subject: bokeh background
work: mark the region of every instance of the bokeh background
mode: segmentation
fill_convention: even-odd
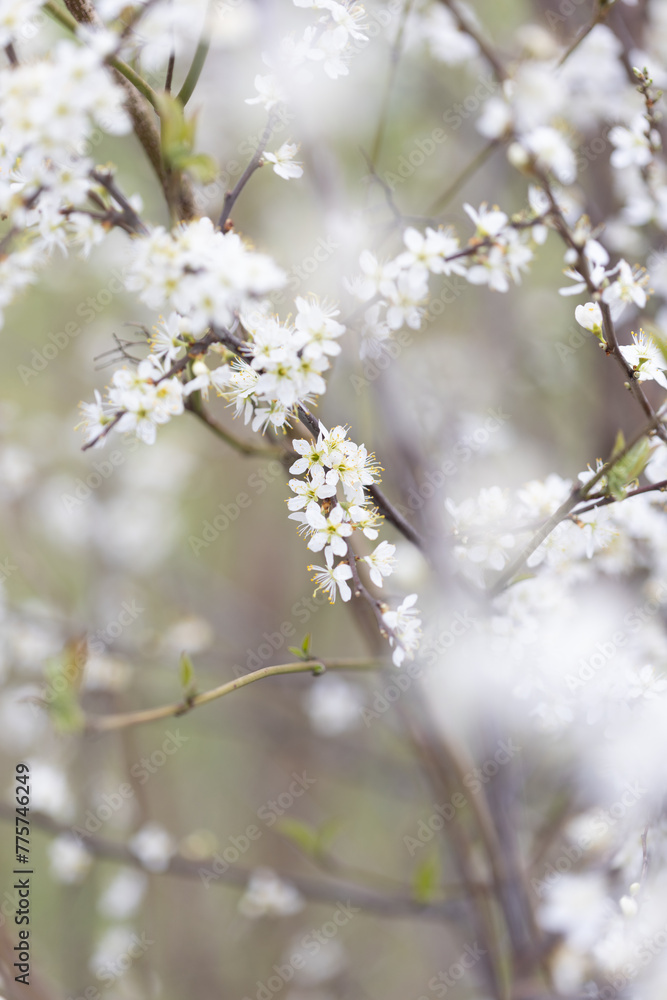
[[[87,712],[122,711],[179,700],[181,653],[190,654],[201,690],[257,667],[292,659],[286,648],[311,634],[312,649],[322,658],[363,657],[370,653],[363,611],[312,601],[307,549],[286,517],[287,477],[275,459],[240,456],[187,414],[160,430],[153,448],[115,436],[104,449],[82,452],[76,405],[109,381],[114,337],[137,339],[136,325],[158,321],[121,288],[128,238],[118,233],[86,260],[56,252],[41,281],[6,314],[0,375],[0,561],[4,560],[0,718],[1,791],[8,802],[16,762],[32,764],[33,808],[52,818],[52,829],[33,829],[32,966],[46,996],[98,998],[178,997],[313,1000],[360,997],[402,1000],[428,994],[428,980],[457,960],[469,939],[456,924],[418,914],[355,912],[289,981],[266,985],[308,934],[332,921],[340,901],[308,898],[294,915],[251,917],[238,908],[249,873],[261,867],[326,885],[347,881],[409,902],[436,862],[431,846],[411,856],[403,839],[434,806],[399,710],[377,701],[394,675],[352,674],[269,679],[176,720],[94,737],[65,732],[37,702],[49,672],[88,646],[82,697]],[[408,331],[397,357],[361,358],[359,332],[349,329],[317,413],[327,426],[346,422],[384,466],[384,489],[427,534],[437,528],[447,495],[460,500],[483,485],[512,485],[556,471],[569,477],[609,449],[619,423],[630,431],[640,420],[615,368],[573,323],[572,301],[557,296],[563,266],[561,246],[552,235],[520,285],[503,296],[459,282],[434,291],[443,298],[420,331]],[[378,182],[365,160],[376,138],[402,6],[368,4],[369,22],[383,27],[353,58],[349,76],[332,82],[321,73],[292,106],[294,117],[274,139],[300,141],[304,179],[285,183],[266,167],[255,175],[234,210],[234,225],[287,270],[291,283],[275,308],[286,318],[294,294],[314,293],[339,301],[343,320],[355,306],[345,287],[365,246],[386,257],[401,249],[401,229],[419,217],[454,225],[464,240],[472,232],[462,201],[496,203],[509,214],[526,206],[527,181],[506,163],[503,149],[491,151],[479,169],[471,166],[487,143],[474,126],[495,86],[481,61],[449,66],[436,58],[410,10],[377,163]],[[199,109],[198,146],[221,163],[220,180],[196,190],[198,210],[216,218],[225,189],[238,177],[264,124],[263,111],[245,104],[272,41],[304,20],[288,0],[243,0],[219,7],[215,42],[191,106]],[[141,831],[157,866],[174,851],[196,864],[244,842],[249,825],[260,831],[229,872],[214,880],[151,872],[102,856],[87,864],[57,835],[93,816],[105,816],[94,836],[125,845]],[[489,37],[507,55],[539,58],[587,22],[587,4],[571,4],[558,22],[547,17],[558,5],[511,1],[475,5]],[[136,142],[104,138],[95,157],[117,163],[124,190],[142,195],[145,217],[164,223],[167,217]],[[615,211],[607,154],[588,158],[579,183],[595,225]],[[430,584],[423,558],[389,529],[401,556],[390,593],[420,592]],[[425,471],[453,453],[458,443],[470,452],[429,504],[413,504]],[[0,825],[2,871],[13,866],[12,826]],[[217,400],[211,412],[245,441],[252,437]],[[618,15],[641,44],[642,4]],[[584,83],[597,64],[584,47],[572,63]],[[10,878],[3,875],[5,929],[13,933]],[[602,128],[582,121],[576,141],[585,150]],[[44,19],[26,53],[60,32]],[[151,942],[121,970],[133,937]],[[302,794],[289,793],[297,774],[313,780]],[[617,81],[620,102],[633,98],[626,78]],[[502,415],[492,433],[482,431],[488,415]],[[177,61],[176,80],[183,79],[190,52]],[[109,982],[98,975],[105,966],[120,970]],[[442,872],[438,899],[446,895],[447,872]],[[273,802],[288,801],[279,822]],[[308,841],[320,834],[319,857]]]

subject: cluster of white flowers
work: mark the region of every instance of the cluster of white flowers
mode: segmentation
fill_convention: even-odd
[[[318,588],[328,594],[330,602],[334,603],[338,593],[344,602],[351,600],[352,592],[349,582],[354,576],[350,561],[365,563],[372,581],[379,589],[394,570],[396,546],[383,539],[369,556],[357,557],[349,541],[355,530],[373,542],[377,537],[383,520],[366,489],[379,480],[379,470],[373,455],[369,455],[364,445],[358,445],[348,439],[346,427],[337,426],[328,431],[320,422],[317,439],[298,439],[292,443],[299,457],[289,471],[304,478],[290,480],[289,485],[295,496],[288,500],[289,518],[299,523],[299,531],[309,537],[308,548],[315,552],[324,551],[325,566],[311,565]],[[393,661],[398,667],[406,657],[412,658],[418,648],[422,624],[412,607],[417,595],[412,595],[395,611],[384,608],[383,617],[394,652]]]
[[[170,232],[161,226],[155,227],[149,235],[136,241],[135,252],[127,284],[149,308],[174,310],[187,319],[194,334],[202,333],[209,325],[227,326],[233,323],[235,314],[240,309],[252,309],[253,301],[283,286],[285,275],[270,257],[250,249],[238,233],[220,233],[209,218],[199,218]]]
[[[147,444],[155,443],[157,426],[165,423],[184,410],[182,382],[176,377],[168,377],[165,369],[155,357],[151,356],[142,361],[135,370],[124,367],[114,373],[111,386],[107,391],[107,401],[102,401],[100,394],[96,390],[94,403],[82,403],[81,407],[87,442],[95,442],[96,446],[102,446],[106,437],[101,437],[113,422],[113,429],[122,432],[134,432],[139,439]]]
[[[330,359],[341,351],[338,339],[346,329],[336,318],[340,313],[331,303],[298,296],[295,301],[296,313],[293,325],[269,315],[264,303],[240,314],[240,322],[250,338],[242,344],[247,359],[236,355],[230,364],[224,363],[212,370],[202,356],[191,362],[191,378],[183,383],[178,374],[170,374],[170,364],[184,361],[184,353],[194,340],[192,318],[173,311],[155,330],[151,342],[152,352],[134,371],[125,367],[115,372],[104,403],[97,391],[95,402],[81,404],[87,441],[103,446],[107,431],[133,432],[145,443],[154,444],[157,426],[184,412],[184,398],[198,390],[206,400],[211,387],[235,406],[235,416],[242,416],[255,430],[286,427],[298,406],[309,403],[327,390],[323,375],[330,367]],[[231,245],[236,248],[243,245],[238,241]],[[142,248],[142,259],[148,259]]]
[[[316,24],[308,26],[298,40],[291,36],[283,37],[277,58],[264,57],[265,61],[274,72],[268,75],[258,74],[254,79],[257,96],[247,99],[247,104],[261,104],[268,112],[287,100],[290,85],[302,86],[313,78],[308,68],[315,63],[320,64],[325,74],[332,79],[347,75],[349,71],[348,65],[354,51],[354,43],[365,43],[367,39],[364,7],[357,3],[340,3],[335,0],[293,0],[296,7],[308,8],[322,12]]]
[[[305,903],[302,896],[294,886],[280,879],[270,868],[260,868],[252,873],[244,893],[239,902],[239,911],[245,916],[251,919],[257,919],[261,917],[270,917],[289,916],[299,913],[304,907]]]
[[[83,206],[93,185],[90,178],[93,162],[85,153],[87,138],[95,127],[117,136],[130,131],[130,120],[123,107],[124,96],[97,53],[73,42],[61,41],[54,46],[48,55],[33,63],[0,69],[0,100],[3,140],[0,156],[0,211],[22,239],[16,251],[2,261],[3,278],[2,307],[9,303],[17,291],[35,279],[32,273],[54,246],[66,251],[68,243],[80,243],[85,254],[105,236],[105,229],[87,214],[74,210]],[[22,4],[28,17],[35,4]],[[19,4],[9,5],[18,13]]]
[[[348,291],[361,302],[373,302],[364,313],[361,328],[362,338],[361,357],[378,353],[383,343],[405,325],[414,330],[420,329],[427,313],[430,276],[460,276],[474,285],[488,285],[491,290],[507,292],[511,282],[518,283],[533,257],[531,242],[543,242],[546,237],[546,228],[539,222],[516,227],[504,212],[483,203],[477,210],[467,203],[463,208],[475,224],[476,230],[467,247],[462,248],[453,227],[437,229],[427,227],[424,233],[410,226],[402,233],[405,249],[390,261],[380,262],[370,250],[364,250],[360,256],[361,275],[347,281]],[[539,218],[535,189],[531,189],[531,219]]]

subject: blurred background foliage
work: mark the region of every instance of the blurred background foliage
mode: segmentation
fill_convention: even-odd
[[[323,679],[302,676],[268,680],[176,720],[105,735],[58,734],[35,703],[47,665],[61,658],[67,643],[89,637],[83,704],[94,713],[127,710],[179,699],[180,653],[190,651],[200,690],[224,682],[252,666],[289,661],[287,647],[311,633],[313,651],[324,658],[367,655],[364,627],[346,605],[308,611],[310,555],[286,516],[287,479],[271,459],[239,456],[188,415],[161,428],[154,448],[115,438],[102,450],[82,451],[75,406],[109,379],[99,357],[114,347],[113,337],[136,339],[131,323],[151,325],[158,320],[118,287],[129,246],[117,233],[87,260],[57,253],[41,281],[7,314],[0,379],[0,554],[13,568],[5,582],[0,740],[3,793],[9,797],[14,764],[26,758],[34,765],[34,804],[65,827],[78,823],[129,780],[134,793],[101,827],[98,835],[125,843],[149,822],[165,828],[182,854],[195,861],[222,850],[254,823],[261,831],[238,865],[326,878],[330,873],[383,892],[411,897],[415,878],[441,899],[454,872],[427,873],[433,844],[411,857],[402,840],[433,810],[432,795],[409,746],[400,714],[392,708],[365,724],[360,713],[390,681],[377,675],[354,675],[338,693],[341,709],[318,712],[309,697]],[[571,300],[559,298],[563,250],[552,235],[522,283],[503,296],[465,284],[378,376],[359,356],[357,334],[349,331],[318,414],[327,426],[347,422],[385,467],[384,488],[423,527],[423,511],[410,512],[409,499],[428,458],[434,465],[481,426],[489,410],[506,414],[501,429],[476,448],[436,499],[467,496],[482,484],[511,485],[555,470],[569,476],[609,449],[618,426],[638,426],[635,408],[606,405],[610,386],[619,400],[618,374],[590,341],[568,354],[558,350],[574,331]],[[135,997],[253,997],[304,935],[331,919],[336,904],[311,901],[295,916],[251,920],[237,910],[243,887],[157,874],[127,885],[116,908],[100,902],[122,867],[102,858],[70,885],[49,851],[52,836],[34,829],[33,966],[52,996],[81,997],[93,986],[108,1000]],[[253,178],[233,213],[236,227],[286,268],[293,294],[315,293],[340,300],[343,319],[352,307],[342,279],[354,274],[364,245],[388,256],[400,248],[400,231],[382,186],[370,176],[364,157],[374,140],[400,14],[393,10],[388,26],[354,57],[348,78],[316,81],[280,139],[300,141],[305,177],[286,184],[266,168]],[[377,167],[379,178],[394,174],[436,127],[447,137],[391,194],[401,214],[429,217],[431,207],[477,156],[486,142],[474,129],[477,110],[451,130],[442,117],[490,77],[484,68],[443,66],[411,39],[409,16]],[[420,997],[430,978],[456,960],[466,942],[453,923],[358,913],[306,968],[274,993],[288,1000]],[[199,211],[217,217],[225,188],[238,177],[265,122],[259,109],[246,106],[266,35],[287,29],[301,14],[286,3],[242,1],[222,10],[220,31],[191,106],[199,110],[198,147],[222,164],[222,179],[197,191]],[[511,213],[525,207],[527,185],[497,150],[465,180],[438,217],[466,238],[471,228],[461,203],[488,201]],[[489,37],[504,51],[517,52],[517,27],[572,38],[588,14],[584,3],[556,28],[547,24],[548,3],[508,2],[476,5]],[[330,859],[309,858],[287,834],[256,816],[305,770],[315,783],[285,813],[315,830],[336,821]],[[124,191],[141,193],[146,217],[165,224],[166,215],[136,141],[105,139],[95,156],[117,163]],[[106,985],[95,976],[94,956],[119,926],[154,941],[125,973]],[[424,586],[427,570],[421,558],[390,533],[403,555],[393,586],[400,593]],[[142,785],[132,777],[132,766],[160,749],[169,731],[186,740]],[[581,186],[605,215],[609,181],[604,156],[581,174]],[[217,400],[211,411],[245,441],[250,435]],[[4,872],[13,866],[11,827],[3,825],[0,850]],[[33,45],[38,49],[59,30],[46,23]],[[319,240],[330,249],[310,274]],[[230,527],[206,531],[222,510]],[[252,501],[230,520],[240,492]],[[386,7],[375,4],[368,10],[386,23]],[[290,313],[289,290],[277,311]],[[130,624],[114,625],[130,606]],[[112,474],[99,473],[114,453]]]

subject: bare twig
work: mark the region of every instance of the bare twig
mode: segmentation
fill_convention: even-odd
[[[186,697],[183,701],[142,711],[103,716],[87,716],[86,727],[89,731],[105,732],[148,723],[162,719],[180,716],[198,707],[216,700],[259,680],[274,676],[299,673],[317,674],[329,670],[376,670],[380,665],[377,661],[361,660],[348,660],[334,661],[308,660],[264,667],[206,692]]]
[[[275,120],[274,116],[270,115],[255,152],[232,191],[227,192],[224,198],[222,210],[218,223],[219,228],[224,230],[234,206],[238,198],[252,175],[262,164],[262,157],[273,131]]]

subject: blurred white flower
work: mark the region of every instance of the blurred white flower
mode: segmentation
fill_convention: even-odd
[[[48,851],[51,873],[55,879],[66,884],[74,884],[82,881],[90,868],[93,860],[92,856],[78,838],[70,835],[64,834],[51,841],[48,847]]]
[[[148,878],[146,874],[129,868],[123,868],[106,887],[97,902],[97,909],[100,915],[108,919],[121,921],[130,918],[135,914],[143,899],[148,885]]]
[[[274,872],[267,868],[259,868],[251,876],[245,891],[238,904],[240,912],[248,918],[254,919],[265,916],[277,917],[294,915],[302,910],[305,904],[299,892],[290,884],[281,880]]]
[[[150,822],[144,825],[129,841],[129,848],[147,870],[151,872],[162,872],[167,870],[170,861],[176,850],[176,844],[167,830],[157,823]]]
[[[331,673],[327,673],[313,681],[303,702],[313,729],[318,735],[328,737],[338,735],[356,727],[360,721],[360,711],[364,701],[363,691],[359,686]]]
[[[264,160],[273,164],[273,169],[276,174],[286,180],[299,178],[303,176],[303,170],[302,165],[293,159],[298,151],[298,145],[293,143],[286,142],[274,153],[266,152],[262,155]]]

